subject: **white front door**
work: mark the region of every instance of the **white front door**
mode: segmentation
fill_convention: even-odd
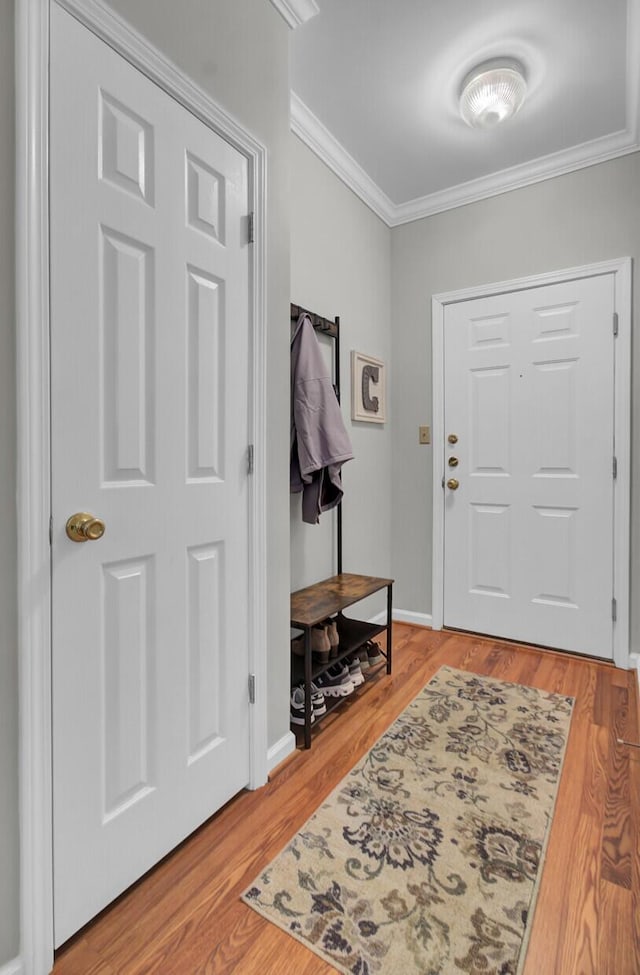
[[[608,658],[612,658],[614,389],[613,348],[614,275],[604,275],[454,303],[446,306],[444,323],[445,453],[444,622],[447,626]]]
[[[248,495],[247,478],[249,331],[248,185],[246,159],[67,14],[52,3],[51,100],[51,257],[54,887],[55,942],[58,946],[249,782],[248,623]],[[70,541],[64,526],[74,512],[88,512],[105,523],[104,537],[84,542]]]

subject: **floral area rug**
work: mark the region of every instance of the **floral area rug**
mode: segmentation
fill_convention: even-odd
[[[341,783],[287,846],[242,896],[246,903],[317,953],[338,971],[352,975],[445,975],[464,972],[473,975],[514,975],[521,971],[569,728],[573,702],[570,698],[443,667]]]

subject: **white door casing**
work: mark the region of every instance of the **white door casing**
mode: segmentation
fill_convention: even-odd
[[[51,675],[49,664],[51,580],[49,574],[49,356],[48,323],[49,275],[48,204],[48,140],[49,118],[48,85],[49,3],[18,0],[16,14],[17,103],[18,130],[16,175],[18,388],[18,515],[25,523],[18,540],[18,575],[21,747],[21,964],[28,975],[44,975],[52,966],[53,930],[51,816],[51,736],[50,713]],[[265,311],[266,149],[212,102],[212,100],[137,34],[109,8],[94,0],[59,0],[67,8],[189,110],[236,147],[249,162],[249,196],[255,216],[255,240],[250,259],[251,438],[254,444],[254,474],[249,483],[250,586],[252,599],[243,608],[250,634],[250,666],[256,677],[257,697],[250,713],[250,788],[254,788],[266,781],[265,619],[266,615],[265,511],[265,351],[263,325]]]
[[[621,667],[628,662],[629,387],[630,261],[624,260],[435,297],[433,303],[434,403],[434,498],[433,627],[447,625],[611,658]],[[441,485],[452,476],[461,484],[455,492]],[[454,447],[447,442],[449,432],[461,437]],[[448,467],[449,456],[459,457],[458,468]],[[612,622],[612,599],[617,601],[617,622]],[[613,454],[617,459],[617,480],[613,480]],[[614,337],[614,309],[619,333]]]

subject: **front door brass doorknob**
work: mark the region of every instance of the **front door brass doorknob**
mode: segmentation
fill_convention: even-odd
[[[105,523],[91,514],[84,512],[77,512],[70,517],[66,524],[66,534],[73,542],[84,542],[90,540],[94,541],[99,539],[104,535],[105,529]]]
[[[450,478],[447,482],[447,487],[451,490],[457,490],[459,486],[459,481],[455,478]]]

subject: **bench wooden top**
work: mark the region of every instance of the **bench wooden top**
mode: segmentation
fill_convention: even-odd
[[[291,622],[293,626],[309,627],[321,622],[330,616],[376,592],[393,584],[393,580],[389,579],[348,573],[341,573],[291,594]]]

